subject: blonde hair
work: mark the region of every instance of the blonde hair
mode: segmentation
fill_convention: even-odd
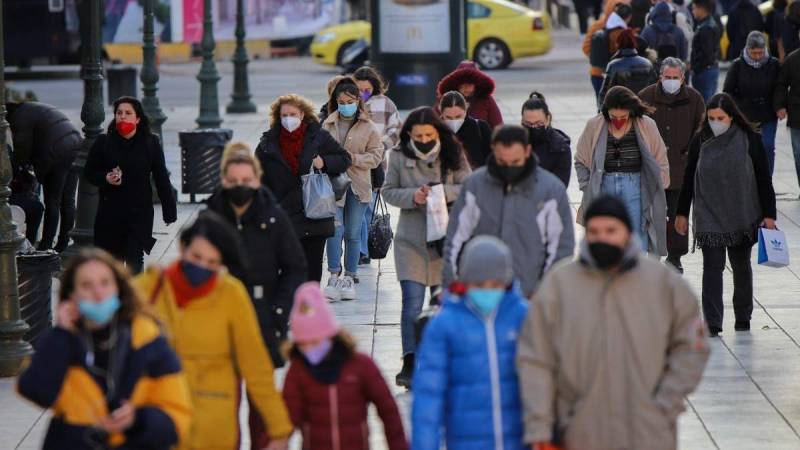
[[[303,121],[308,124],[315,123],[319,123],[318,117],[310,100],[296,94],[280,95],[270,106],[270,126],[274,127],[279,125],[281,120],[280,113],[281,107],[285,104],[291,105],[299,109],[304,115]]]
[[[232,141],[226,145],[222,155],[220,167],[222,177],[226,174],[228,167],[233,164],[249,164],[253,169],[257,178],[260,179],[263,173],[260,162],[253,154],[249,145],[241,141]]]

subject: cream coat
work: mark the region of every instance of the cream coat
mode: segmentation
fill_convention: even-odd
[[[372,190],[370,170],[378,167],[382,163],[384,150],[381,135],[367,113],[361,113],[343,141],[339,139],[338,123],[340,119],[338,111],[333,111],[322,124],[322,128],[329,132],[334,138],[350,155],[353,162],[346,172],[352,181],[351,188],[362,203],[372,202]]]

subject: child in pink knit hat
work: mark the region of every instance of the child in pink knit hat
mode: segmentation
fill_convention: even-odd
[[[287,359],[290,363],[284,385],[283,395],[294,426],[303,433],[304,448],[316,450],[369,448],[369,438],[363,430],[367,429],[367,413],[369,404],[374,403],[383,422],[389,450],[408,450],[408,445],[396,403],[379,369],[368,355],[356,352],[353,338],[339,327],[331,309],[317,282],[306,282],[297,289],[290,317],[290,328],[292,341],[289,345]]]

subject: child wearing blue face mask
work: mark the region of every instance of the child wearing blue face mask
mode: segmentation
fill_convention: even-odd
[[[465,246],[458,269],[459,279],[445,296],[441,310],[426,326],[417,358],[417,364],[413,379],[414,398],[412,408],[412,447],[416,450],[439,450],[443,436],[448,450],[473,449],[491,449],[520,450],[524,449],[522,412],[515,361],[518,336],[528,308],[527,301],[513,284],[512,256],[507,246],[495,236],[482,235],[474,238]]]

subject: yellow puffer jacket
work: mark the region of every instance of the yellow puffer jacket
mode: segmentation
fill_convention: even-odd
[[[230,450],[237,448],[239,437],[238,415],[240,396],[240,379],[246,380],[248,396],[265,421],[270,437],[276,439],[288,437],[293,430],[286,408],[273,380],[273,365],[264,346],[253,307],[246,290],[240,281],[226,273],[220,273],[215,286],[208,295],[194,299],[182,308],[178,307],[169,279],[162,276],[162,270],[152,267],[134,279],[134,285],[143,300],[151,301],[156,313],[166,326],[168,337],[182,361],[191,392],[194,414],[189,438],[182,443],[180,449]],[[160,278],[164,281],[157,290]]]

